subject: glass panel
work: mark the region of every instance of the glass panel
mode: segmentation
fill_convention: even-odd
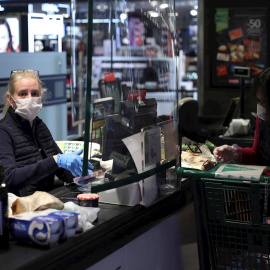
[[[156,95],[154,92],[159,92],[156,99],[158,103],[157,112],[158,116],[166,115],[171,112],[175,102],[175,92],[171,92],[176,89],[176,63],[174,47],[175,18],[174,16],[174,1],[154,1],[150,2],[142,1],[94,1],[93,6],[94,10],[93,15],[93,33],[91,93],[91,97],[93,100],[101,97],[101,89],[104,84],[100,83],[104,78],[104,73],[113,72],[115,77],[120,81],[122,99],[127,99],[128,90],[147,90],[147,98],[151,98]],[[76,48],[72,55],[71,58],[72,109],[73,125],[84,123],[85,113],[84,107],[86,94],[87,46],[87,28],[86,19],[80,18],[76,18],[76,14],[74,10],[73,15],[75,22],[69,31],[72,31],[73,40],[70,44]],[[168,8],[164,8],[166,3]],[[119,108],[115,108],[116,113]]]
[[[73,107],[72,111],[75,122],[82,123],[86,120],[85,125],[85,130],[90,130],[89,137],[84,139],[100,144],[99,156],[103,164],[107,162],[112,164],[106,168],[105,176],[110,182],[97,181],[89,186],[99,184],[107,186],[103,189],[109,189],[130,183],[152,178],[154,184],[157,172],[176,165],[178,145],[178,122],[176,114],[178,105],[177,84],[177,70],[179,62],[175,53],[175,30],[174,1],[116,1],[93,1],[93,24],[88,28],[92,33],[92,47],[82,46],[88,49],[88,59],[83,49],[79,54],[80,59],[76,62],[76,69],[77,83],[73,90]],[[87,78],[87,65],[91,62],[91,78]],[[86,93],[90,100],[90,108],[85,107],[86,101]],[[86,119],[87,111],[90,111],[90,120]],[[81,35],[87,37],[87,28]],[[162,162],[169,164],[159,166]],[[144,182],[147,186],[151,181]],[[89,159],[95,159],[94,155]],[[151,188],[155,187],[150,184]]]

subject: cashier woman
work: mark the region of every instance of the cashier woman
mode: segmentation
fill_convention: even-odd
[[[5,167],[5,180],[8,192],[14,193],[19,196],[25,196],[30,195],[36,191],[49,191],[53,189],[55,176],[64,182],[72,182],[74,177],[82,176],[82,171],[83,161],[81,156],[82,150],[76,153],[63,154],[52,137],[51,133],[45,123],[37,116],[42,107],[42,102],[45,89],[39,77],[38,71],[32,70],[13,70],[10,76],[7,93],[6,92],[7,101],[0,122],[0,136],[1,140],[0,147],[0,159]],[[89,162],[88,166],[93,170],[93,165]]]
[[[232,161],[237,163],[241,163],[249,165],[270,165],[270,68],[267,68],[255,77],[252,82],[252,89],[257,100],[257,115],[255,133],[253,145],[251,148],[249,147],[244,148],[236,146],[231,146],[225,145],[215,148],[214,153],[215,158],[220,162],[228,162]]]

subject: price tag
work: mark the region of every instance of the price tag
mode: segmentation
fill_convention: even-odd
[[[245,27],[246,32],[251,36],[261,36],[263,31],[265,27],[264,20],[259,16],[257,17],[249,17],[246,22]]]

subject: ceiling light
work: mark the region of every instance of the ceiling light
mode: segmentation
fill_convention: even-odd
[[[193,16],[197,16],[197,10],[194,9],[190,11],[190,14]]]
[[[122,20],[126,20],[127,18],[127,14],[125,13],[121,13],[120,16],[121,21]]]
[[[58,13],[59,11],[59,7],[58,9],[57,5],[53,4],[42,4],[41,6],[41,10],[50,14]]]
[[[166,3],[164,3],[160,5],[160,9],[164,9],[168,7],[169,5]]]
[[[158,13],[153,11],[150,11],[148,12],[151,17],[157,17],[160,15]]]
[[[100,3],[102,4],[99,4],[95,7],[101,12],[105,12],[105,10],[107,10],[109,8],[108,5],[104,4]]]
[[[155,7],[159,4],[158,3],[157,1],[153,1],[149,0],[149,3],[154,7]]]

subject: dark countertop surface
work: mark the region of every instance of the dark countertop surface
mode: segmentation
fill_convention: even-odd
[[[220,146],[226,144],[231,145],[236,144],[241,147],[252,147],[254,139],[254,135],[249,135],[245,136],[220,136],[212,137],[211,136],[210,141],[217,146]]]
[[[193,199],[189,181],[185,180],[182,185],[182,188],[160,194],[154,203],[147,207],[139,204],[134,206],[127,206],[99,203],[98,219],[93,223],[94,228],[78,234],[64,242],[52,247],[49,249],[44,249],[28,245],[23,245],[19,244],[15,241],[11,240],[9,250],[5,251],[0,250],[0,257],[1,265],[5,265],[5,269],[82,269],[89,267],[147,231],[152,228],[190,203]],[[77,202],[76,195],[81,192],[77,190],[77,186],[70,185],[61,187],[51,193],[64,202],[70,201]]]

